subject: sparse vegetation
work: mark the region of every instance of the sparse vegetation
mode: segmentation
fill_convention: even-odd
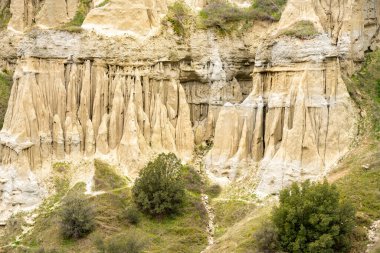
[[[371,226],[373,222],[380,219],[380,191],[380,155],[379,151],[380,143],[380,96],[378,92],[380,83],[380,51],[376,51],[367,54],[365,63],[360,71],[350,78],[345,79],[349,93],[362,113],[362,117],[360,118],[359,131],[361,136],[360,143],[343,162],[337,170],[342,170],[346,169],[350,171],[348,175],[338,180],[336,184],[342,197],[350,201],[358,211],[356,216],[357,226],[351,239],[353,245],[352,252],[361,252],[366,246],[368,242],[367,233],[367,229]]]
[[[5,29],[7,26],[11,17],[10,6],[10,2],[9,0],[5,0],[0,3],[0,30]]]
[[[11,74],[9,74],[6,72],[4,72],[0,71],[0,129],[1,129],[3,125],[4,119],[6,113],[8,102],[10,95],[12,83],[12,79]]]
[[[300,21],[296,23],[293,26],[287,30],[283,32],[283,35],[294,37],[301,39],[308,39],[313,37],[318,34],[318,32],[315,27],[313,23],[309,21]]]
[[[136,231],[131,231],[126,234],[119,235],[114,237],[107,243],[106,250],[105,252],[110,253],[141,253],[144,248],[146,244],[146,243],[141,235],[137,234]]]
[[[211,198],[215,198],[219,196],[222,191],[222,189],[220,185],[216,184],[211,184],[213,185],[208,186],[206,190],[207,196],[208,194]]]
[[[213,200],[212,206],[215,211],[215,217],[214,221],[216,225],[215,235],[218,237],[222,236],[230,227],[244,219],[248,214],[255,210],[255,204],[248,202],[233,199],[222,201],[217,200]]]
[[[326,181],[323,183],[311,183],[307,181],[299,185],[295,183],[290,187],[280,192],[280,205],[274,209],[272,219],[275,226],[278,231],[279,244],[281,249],[286,252],[349,252],[351,246],[350,240],[355,224],[355,211],[352,205],[339,200],[339,193],[335,185],[331,185]]]
[[[257,11],[258,18],[264,20],[269,20],[276,21],[280,20],[282,12],[287,2],[287,0],[255,0],[252,5],[253,9]]]
[[[233,4],[226,0],[211,0],[208,4],[199,14],[200,19],[199,26],[206,29],[215,28],[223,34],[227,34],[238,29],[243,24],[244,27],[251,24],[256,20],[278,21],[280,18],[284,7],[286,3],[286,0],[257,0],[249,7],[241,8]]]
[[[374,135],[377,140],[380,140],[380,69],[379,71],[380,63],[380,50],[367,54],[365,63],[361,70],[357,73],[350,79],[345,81],[348,83],[348,89],[351,96],[362,111],[368,115],[363,119],[361,129],[362,133],[366,133],[370,133]],[[371,130],[370,132],[367,131]]]
[[[184,181],[185,187],[187,190],[200,194],[202,191],[203,186],[204,188],[204,184],[200,175],[200,174],[191,167],[189,166],[182,166],[182,170],[181,174]]]
[[[94,210],[89,201],[81,194],[76,194],[67,196],[63,203],[62,208],[60,215],[61,219],[61,232],[64,238],[69,239],[78,239],[83,237],[87,235],[95,229],[95,217]]]
[[[182,166],[179,159],[174,154],[170,153],[171,154],[161,154],[153,161],[149,162],[147,166],[140,171],[139,177],[135,182],[135,184],[132,190],[135,203],[142,211],[153,216],[163,216],[177,213],[184,201],[185,193],[185,187],[182,178],[181,172]]]
[[[102,7],[109,3],[109,0],[104,0],[104,1],[96,6],[98,8]]]
[[[113,167],[106,163],[99,160],[95,160],[94,164],[95,168],[94,183],[95,190],[110,190],[119,188],[126,187],[127,183],[128,183],[127,178],[120,175]]]
[[[85,20],[86,16],[90,10],[92,5],[92,0],[79,0],[78,7],[77,11],[73,19],[69,22],[58,29],[70,32],[80,32],[82,31],[81,26]]]
[[[194,19],[193,15],[192,15],[190,7],[182,0],[178,0],[169,6],[167,15],[166,20],[167,22],[171,23],[172,26],[175,33],[180,36],[184,37],[188,35],[188,33],[187,33],[191,26],[191,24]]]
[[[277,229],[271,221],[268,220],[264,222],[263,223],[260,227],[254,234],[254,239],[256,246],[260,252],[267,253],[277,252],[279,248],[278,232]]]
[[[140,213],[135,207],[131,206],[129,207],[127,207],[125,211],[125,217],[128,222],[133,225],[137,225],[140,221]]]

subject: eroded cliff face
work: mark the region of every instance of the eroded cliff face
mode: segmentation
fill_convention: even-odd
[[[115,155],[117,160],[127,165],[146,163],[144,156],[150,153],[150,148],[157,152],[173,152],[186,161],[190,160],[194,141],[190,118],[190,113],[183,88],[178,81],[178,74],[169,67],[162,64],[141,68],[130,68],[89,61],[78,63],[59,60],[25,59],[19,62],[15,74],[10,103],[0,140],[3,145],[3,164],[14,164],[21,161],[20,167],[37,168],[50,161],[53,154],[57,160],[71,160],[71,157],[92,156],[97,152],[103,155]]]
[[[318,63],[297,64],[292,66],[274,67],[261,66],[255,68],[253,78],[253,89],[250,95],[240,104],[225,104],[220,113],[216,124],[214,146],[207,156],[205,161],[213,174],[226,177],[232,181],[246,175],[245,168],[251,164],[255,164],[260,168],[258,176],[259,182],[257,193],[263,195],[278,191],[293,181],[310,179],[317,180],[327,173],[330,168],[347,152],[352,139],[356,132],[355,122],[356,112],[341,77],[339,61],[335,58]]]
[[[8,29],[19,32],[22,32],[31,27],[36,26],[42,28],[49,28],[56,27],[63,24],[68,22],[73,19],[77,10],[79,1],[75,0],[25,0],[11,0],[10,3],[10,11],[12,15],[11,19],[8,25]]]
[[[98,157],[120,167],[122,173],[134,178],[140,169],[155,153],[174,152],[185,161],[191,161],[194,148],[207,142],[214,143],[204,160],[209,177],[214,180],[228,184],[248,177],[254,180],[249,190],[263,196],[277,191],[294,181],[309,179],[317,180],[325,176],[347,152],[356,133],[357,112],[351,101],[341,76],[354,71],[356,62],[363,60],[364,51],[378,47],[379,4],[373,0],[341,1],[309,1],[289,0],[280,23],[257,22],[241,37],[219,37],[210,31],[195,31],[185,43],[164,29],[157,36],[141,41],[125,36],[127,30],[144,36],[159,28],[159,21],[166,12],[168,2],[162,1],[111,1],[107,5],[90,10],[83,27],[90,29],[102,28],[108,36],[90,32],[73,34],[51,30],[38,30],[22,35],[4,33],[1,43],[8,49],[1,53],[1,67],[14,68],[14,82],[4,125],[0,133],[2,202],[0,207],[1,219],[8,217],[11,212],[35,206],[49,192],[46,183],[52,163],[59,161],[90,161]],[[303,20],[311,21],[319,34],[311,38],[301,39],[283,36],[282,32]],[[12,17],[23,29],[29,25],[24,13]],[[194,9],[203,5],[205,1],[188,1]],[[113,36],[113,29],[124,36]],[[38,13],[48,6],[46,0]],[[244,6],[246,1],[233,1]],[[67,10],[63,20],[70,16]]]

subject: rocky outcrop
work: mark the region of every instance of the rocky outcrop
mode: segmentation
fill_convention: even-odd
[[[190,112],[184,90],[178,80],[178,75],[169,68],[164,68],[161,63],[148,69],[143,69],[110,65],[100,62],[87,61],[83,63],[75,63],[58,60],[29,59],[19,61],[14,78],[14,83],[4,126],[0,134],[0,142],[2,146],[2,164],[17,164],[21,167],[36,168],[42,167],[52,159],[69,160],[79,156],[92,157],[96,152],[113,157],[122,164],[132,168],[140,168],[152,152],[173,152],[187,162],[192,157],[194,138],[190,120]],[[132,177],[137,174],[130,171]]]
[[[328,34],[332,44],[337,45],[349,42],[350,46],[349,50],[352,56],[353,60],[361,60],[365,51],[369,48],[374,49],[373,43],[378,35],[379,29],[380,2],[373,0],[339,1],[327,0],[311,1],[313,0],[289,0],[284,11],[276,33],[280,33],[286,30],[299,21],[309,21],[313,23],[318,32]]]
[[[145,1],[137,0],[111,0],[109,3],[101,7],[92,9],[86,18],[82,26],[85,29],[89,29],[97,31],[98,33],[110,35],[129,35],[135,37],[145,36],[153,33],[158,30],[160,22],[161,16],[164,16],[167,8],[166,1],[158,0],[143,0]]]
[[[10,10],[12,15],[11,19],[8,25],[8,29],[20,32],[24,31],[31,26],[36,25],[42,28],[49,28],[56,27],[71,20],[74,16],[76,12],[78,5],[78,0],[35,0],[11,0],[10,6]]]
[[[206,164],[213,174],[233,180],[244,173],[244,167],[251,163],[255,163],[262,169],[258,177],[260,181],[257,192],[264,195],[272,192],[276,192],[293,181],[311,179],[315,180],[326,174],[331,167],[347,152],[352,138],[356,134],[355,119],[355,111],[340,75],[340,68],[338,60],[328,60],[320,63],[299,64],[291,68],[283,67],[272,68],[265,66],[257,67],[254,72],[253,92],[240,104],[227,104],[222,108],[216,125],[214,145],[206,158]]]

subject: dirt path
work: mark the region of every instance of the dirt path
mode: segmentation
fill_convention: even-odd
[[[206,194],[202,194],[202,202],[206,210],[208,218],[207,232],[208,236],[208,245],[201,253],[207,252],[207,251],[214,243],[214,231],[215,233],[214,220],[215,216],[214,212],[212,208],[209,204],[209,199],[207,195]]]
[[[202,249],[201,253],[207,252],[209,248],[211,248],[214,243],[215,239],[214,237],[215,229],[214,222],[215,214],[213,209],[209,201],[209,196],[203,192],[206,189],[202,189],[201,200],[204,207],[206,211],[208,220],[207,225],[207,235],[208,243],[207,247],[203,250]],[[205,170],[203,162],[203,158],[206,152],[207,151],[202,151],[204,152],[195,152],[193,161],[192,162],[193,166],[197,169],[202,178],[204,185],[206,185],[208,180]]]

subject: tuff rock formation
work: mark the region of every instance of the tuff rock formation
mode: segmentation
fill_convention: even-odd
[[[78,7],[78,0],[33,0],[10,0],[10,11],[12,15],[11,19],[8,25],[8,29],[15,31],[22,32],[28,28],[34,25],[43,28],[49,28],[56,27],[65,23],[69,22],[74,17]]]
[[[135,37],[148,35],[158,29],[160,22],[161,16],[164,16],[167,8],[166,1],[158,0],[127,0],[129,1],[121,0],[113,0],[104,6],[92,9],[87,16],[83,26],[84,29],[93,29],[99,33],[111,35],[130,35]]]
[[[192,156],[194,140],[190,119],[190,112],[185,93],[175,73],[159,64],[147,69],[107,65],[101,62],[86,61],[82,63],[67,62],[62,60],[48,60],[28,58],[20,61],[15,71],[13,88],[4,126],[0,134],[0,142],[3,146],[2,164],[15,164],[20,162],[19,167],[39,168],[53,158],[60,160],[70,160],[72,155],[92,156],[96,153],[114,155],[116,160],[122,160],[124,164],[132,167],[137,163],[145,163],[143,157],[151,152],[173,152],[187,162]],[[159,78],[153,75],[161,73]],[[97,145],[97,139],[101,145]]]

